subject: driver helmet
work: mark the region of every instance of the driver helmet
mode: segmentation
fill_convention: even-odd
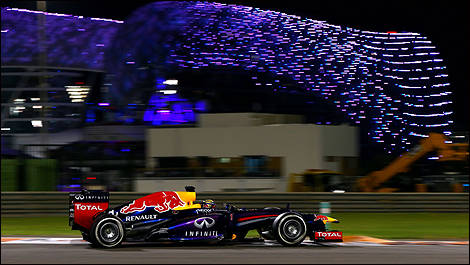
[[[216,206],[215,202],[213,200],[207,199],[209,200],[204,200],[202,204],[202,208],[211,209],[215,208]]]

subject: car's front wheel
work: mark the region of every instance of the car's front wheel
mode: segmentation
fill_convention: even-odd
[[[90,234],[90,241],[95,245],[99,247],[109,248],[119,246],[122,242],[124,238],[124,230],[122,222],[116,217],[112,215],[105,215],[95,220],[92,226]]]
[[[273,224],[273,233],[277,241],[281,244],[285,246],[296,246],[302,243],[306,236],[307,232],[307,227],[305,222],[301,216],[297,214],[291,213],[286,213],[278,216],[275,220]]]

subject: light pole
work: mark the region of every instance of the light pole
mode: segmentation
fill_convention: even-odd
[[[38,64],[40,67],[40,71],[44,72],[44,75],[39,75],[40,102],[47,103],[48,101],[48,91],[44,88],[48,87],[47,78],[45,75],[47,71],[46,67],[47,65],[47,47],[45,30],[46,26],[46,17],[42,14],[38,14],[38,43],[39,53]],[[40,119],[42,122],[42,127],[40,127],[40,132],[41,144],[46,144],[48,135],[48,124],[45,119],[46,117],[46,105],[43,105],[40,112]],[[45,12],[46,10],[46,1],[37,1],[36,3],[37,10]]]

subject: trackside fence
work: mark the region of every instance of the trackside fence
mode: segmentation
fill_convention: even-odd
[[[225,202],[235,206],[245,208],[280,207],[285,207],[289,203],[291,209],[303,212],[318,212],[320,202],[330,202],[331,212],[412,212],[469,212],[469,193],[463,193],[337,193],[297,192],[269,193],[222,192],[224,193],[197,193],[197,200],[212,199],[217,203],[218,207],[224,207]],[[28,215],[68,215],[68,193],[64,192],[1,192],[1,216]],[[123,192],[110,192],[110,207],[119,206],[149,193]]]

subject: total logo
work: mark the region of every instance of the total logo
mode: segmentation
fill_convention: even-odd
[[[318,236],[323,237],[342,237],[342,233],[338,232],[318,232]]]
[[[90,210],[101,211],[105,211],[99,206],[101,205],[87,205],[79,204],[75,204],[77,210]]]
[[[215,220],[209,217],[201,217],[203,218],[199,218],[194,221],[194,226],[197,228],[202,229],[206,228],[207,229],[215,225]]]

